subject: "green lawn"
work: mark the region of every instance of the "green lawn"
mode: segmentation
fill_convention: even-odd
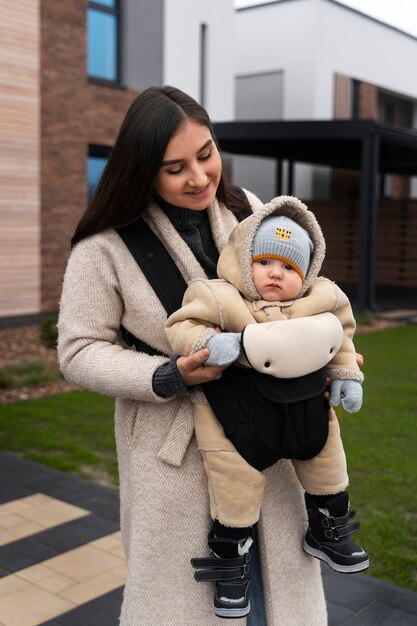
[[[99,482],[117,486],[117,465],[115,454],[113,415],[114,401],[110,398],[84,391],[73,391],[36,400],[28,400],[0,406],[0,447],[21,454],[28,459],[49,465],[57,469],[68,471]]]
[[[351,483],[350,492],[352,507],[357,509],[362,525],[358,537],[370,554],[371,561],[370,574],[413,589],[417,590],[417,435],[417,326],[407,326],[371,334],[358,336],[354,340],[358,351],[365,355],[364,405],[358,414],[348,414],[338,410],[347,457]]]
[[[338,410],[349,465],[351,485],[350,490],[352,507],[357,509],[362,526],[357,538],[369,552],[371,560],[370,574],[417,591],[417,465],[416,461],[417,433],[417,326],[407,326],[355,337],[356,348],[365,355],[364,405],[360,413],[351,415]],[[117,470],[114,448],[113,419],[113,400],[84,391],[76,391],[38,400],[31,400],[0,406],[0,447],[21,454],[27,458],[109,484],[117,485]]]

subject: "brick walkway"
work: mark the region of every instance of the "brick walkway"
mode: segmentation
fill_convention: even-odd
[[[0,452],[0,626],[117,626],[125,577],[125,564],[119,529],[118,492],[19,458],[6,452]],[[347,576],[336,574],[327,567],[322,571],[329,612],[329,626],[417,626],[417,594],[362,574]]]

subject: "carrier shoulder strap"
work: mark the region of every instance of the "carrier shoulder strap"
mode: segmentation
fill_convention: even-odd
[[[117,229],[118,233],[136,261],[169,315],[181,307],[183,295],[187,286],[186,282],[170,255],[160,240],[143,219],[139,218],[133,224]]]
[[[181,307],[184,293],[187,287],[187,283],[163,244],[143,219],[139,218],[134,223],[116,230],[134,258],[166,311],[168,316]],[[166,356],[136,337],[121,325],[122,337],[129,346],[134,345],[137,350],[152,355]],[[250,215],[252,211],[248,202],[248,207],[234,214],[239,222]],[[244,191],[240,190],[245,197]]]

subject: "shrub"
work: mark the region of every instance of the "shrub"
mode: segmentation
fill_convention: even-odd
[[[50,368],[42,362],[37,361],[33,361],[28,363],[23,363],[6,366],[0,369],[0,388],[4,389],[21,388],[47,384],[62,377],[59,372]]]
[[[40,326],[40,334],[41,340],[44,345],[49,348],[56,348],[57,341],[58,337],[57,322],[57,317],[53,316],[46,319]]]

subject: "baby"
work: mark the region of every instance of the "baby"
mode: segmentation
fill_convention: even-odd
[[[302,545],[306,552],[326,562],[336,571],[348,573],[362,571],[370,565],[366,552],[351,540],[350,534],[359,528],[359,522],[350,523],[355,511],[349,511],[348,484],[346,461],[337,420],[324,397],[327,376],[332,379],[330,403],[356,413],[362,405],[362,375],[356,362],[356,354],[352,340],[355,322],[348,298],[336,284],[318,275],[324,258],[325,244],[321,229],[314,215],[296,198],[283,196],[277,198],[236,226],[219,258],[217,280],[192,280],[184,296],[182,308],[167,319],[166,332],[173,348],[181,354],[188,354],[205,346],[211,351],[206,363],[226,367],[220,380],[202,386],[209,405],[202,400],[196,402],[194,414],[197,441],[207,471],[213,529],[209,536],[209,546],[216,556],[211,559],[192,559],[193,567],[207,569],[196,573],[197,580],[216,580],[215,613],[224,617],[241,617],[249,612],[247,593],[249,577],[248,555],[251,543],[251,527],[259,518],[265,482],[263,471],[281,459],[291,459],[304,491],[309,526]],[[274,327],[290,323],[299,325],[300,349],[287,352],[285,343],[274,343]],[[304,333],[305,319],[311,315],[318,332]],[[231,562],[235,563],[236,579],[224,578]],[[254,332],[255,323],[261,323],[262,332]]]

